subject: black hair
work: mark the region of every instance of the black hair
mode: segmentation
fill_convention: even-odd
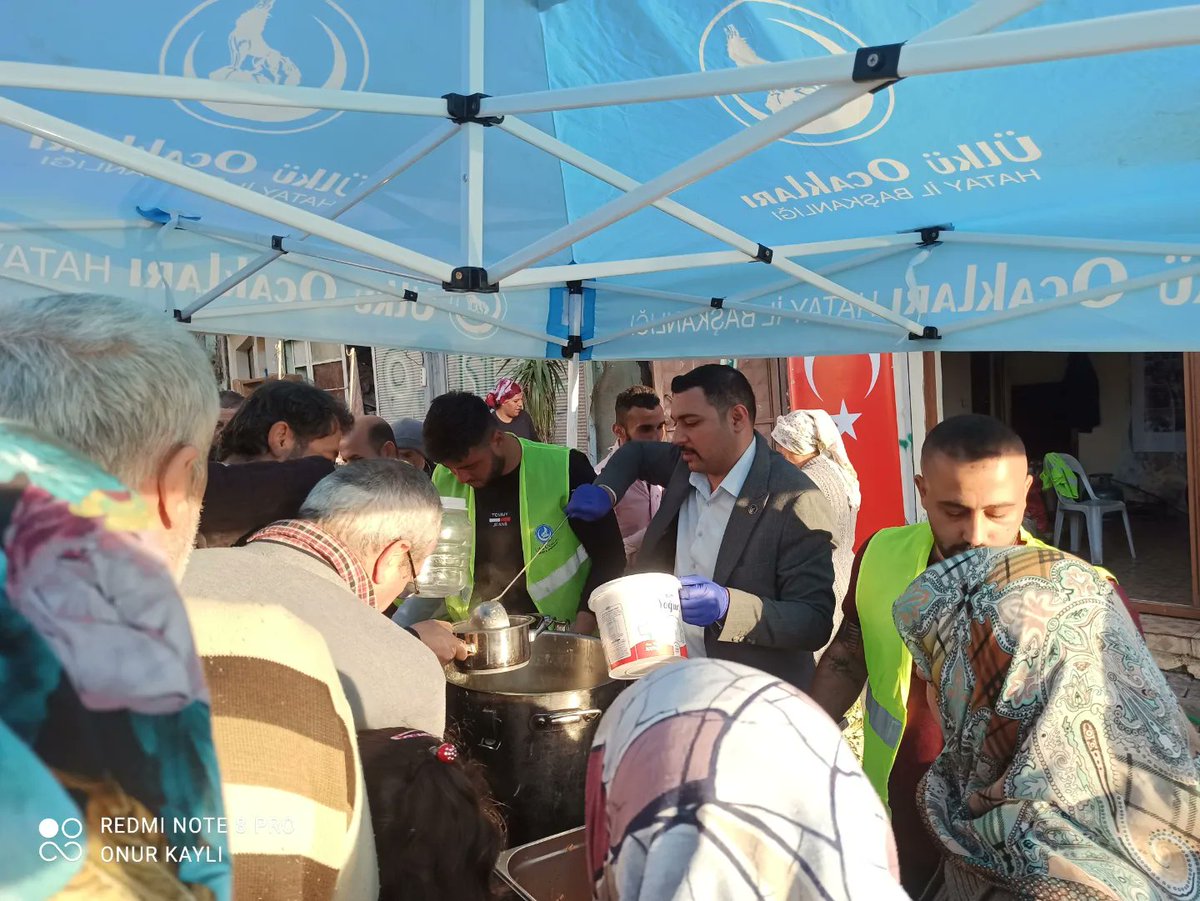
[[[396,443],[395,435],[391,425],[385,421],[377,421],[368,429],[367,436],[368,443],[375,453],[379,453],[385,444],[389,442]]]
[[[927,435],[922,450],[922,461],[927,460],[933,453],[940,453],[955,461],[967,463],[1007,456],[1026,456],[1026,448],[1018,434],[999,420],[990,416],[972,413],[953,416],[936,425]]]
[[[504,842],[504,826],[479,764],[463,757],[447,762],[436,755],[443,740],[423,733],[412,733],[398,740],[393,738],[408,731],[401,727],[358,732],[358,742],[376,844],[380,883],[379,901],[398,899],[417,901],[482,901],[493,897],[490,887],[492,872]]]
[[[672,380],[671,389],[673,393],[680,393],[695,388],[701,388],[707,401],[723,414],[736,405],[741,404],[748,410],[750,422],[754,423],[758,417],[755,396],[748,380],[740,371],[731,366],[720,364],[706,364],[695,368],[689,372],[676,377]]]
[[[241,407],[246,400],[245,396],[235,391],[227,390],[223,390],[219,392],[219,403],[221,409],[237,409]]]
[[[269,451],[268,437],[271,427],[279,421],[286,422],[301,445],[329,435],[339,428],[345,433],[353,426],[353,417],[340,399],[308,383],[285,380],[271,380],[259,386],[225,427],[221,436],[220,460],[235,454],[254,458]]]
[[[661,400],[653,388],[645,385],[634,385],[621,392],[617,397],[615,403],[615,416],[618,423],[622,423],[626,414],[635,408],[653,410],[661,404]]]
[[[427,458],[437,463],[452,463],[462,460],[475,448],[485,443],[499,425],[484,400],[469,392],[453,391],[435,398],[424,420],[422,432]]]

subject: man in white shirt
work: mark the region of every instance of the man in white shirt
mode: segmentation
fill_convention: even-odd
[[[681,603],[684,622],[703,629],[707,655],[749,664],[806,689],[813,672],[812,653],[829,641],[833,616],[832,515],[827,503],[814,484],[755,433],[756,403],[747,379],[733,367],[712,364],[699,367],[672,380],[673,443],[630,442],[617,451],[595,484],[575,490],[566,513],[581,520],[605,514],[638,478],[665,486],[661,507],[646,531],[636,567],[642,571],[674,572],[682,578]]]
[[[615,421],[611,430],[618,441],[596,467],[597,474],[601,473],[620,447],[631,441],[645,441],[662,442],[666,436],[666,417],[661,400],[651,386],[635,385],[620,393],[615,401]],[[647,528],[661,504],[662,487],[639,479],[629,489],[614,508],[623,541],[628,565],[634,565]]]

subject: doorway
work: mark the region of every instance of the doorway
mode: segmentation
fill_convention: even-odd
[[[1143,612],[1200,617],[1200,355],[1173,353],[1076,353],[982,352],[941,354],[944,416],[973,412],[996,416],[1017,431],[1025,441],[1038,489],[1043,458],[1049,452],[1067,453],[1080,460],[1098,497],[1124,502],[1128,513],[1136,555],[1131,557],[1121,516],[1105,515],[1101,541],[1104,563]],[[1059,495],[1049,488],[1031,495],[1027,527],[1050,540]],[[1078,553],[1087,560],[1091,551],[1081,523]],[[1070,531],[1065,522],[1060,545],[1070,551]]]

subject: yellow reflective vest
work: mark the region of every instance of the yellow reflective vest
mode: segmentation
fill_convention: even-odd
[[[907,705],[912,669],[912,657],[895,627],[892,611],[895,601],[928,566],[934,544],[933,535],[928,522],[882,530],[870,538],[859,566],[855,602],[859,617],[868,675],[864,709],[865,715],[863,769],[884,803],[888,804],[888,787],[890,775],[907,720]],[[1024,544],[1044,548],[1050,547],[1022,529],[1019,536]],[[1102,574],[1111,579],[1111,575],[1100,569]]]
[[[525,575],[527,590],[534,604],[542,614],[567,623],[575,618],[592,562],[574,533],[567,524],[551,535],[552,530],[562,521],[570,492],[570,451],[566,447],[536,443],[518,439],[523,450],[519,473],[519,504],[523,557],[523,563],[530,563]],[[433,474],[434,486],[442,496],[463,498],[467,502],[469,518],[474,528],[476,514],[474,490],[460,482],[446,467],[438,465]],[[446,599],[447,610],[453,622],[467,619],[468,602],[459,595]],[[470,577],[474,582],[474,544],[470,564]],[[536,559],[531,559],[547,540],[549,545]]]

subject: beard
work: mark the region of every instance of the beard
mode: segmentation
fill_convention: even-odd
[[[942,560],[947,560],[966,552],[982,546],[964,542],[950,546],[944,546],[940,543],[937,544],[937,550]]]

